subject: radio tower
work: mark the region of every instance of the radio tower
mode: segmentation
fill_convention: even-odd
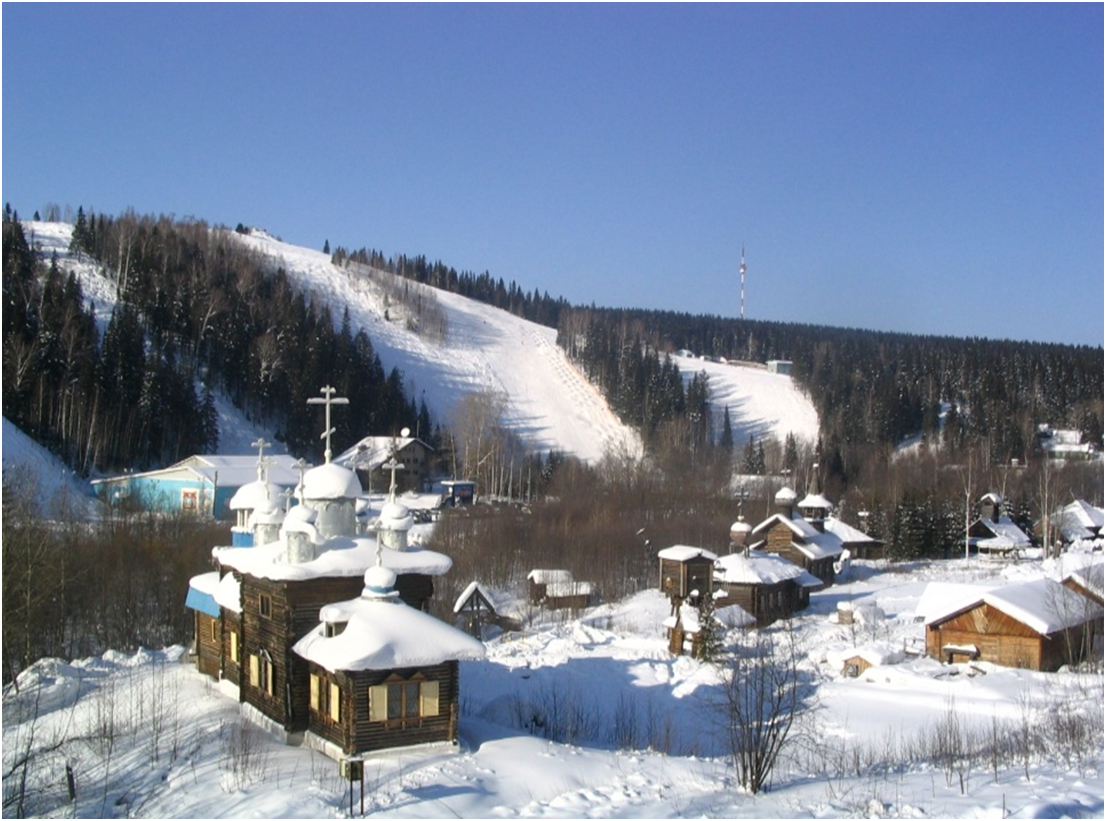
[[[740,318],[744,320],[745,312],[745,281],[746,267],[744,251],[745,251],[743,243],[742,247],[740,267]]]

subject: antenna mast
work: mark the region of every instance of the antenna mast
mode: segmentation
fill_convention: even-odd
[[[744,243],[742,247],[740,267],[740,318],[744,320],[745,312],[745,276],[746,272],[745,253]]]

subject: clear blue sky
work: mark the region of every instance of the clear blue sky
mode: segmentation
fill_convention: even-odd
[[[1078,5],[272,5],[3,5],[3,198],[27,218],[50,202],[117,215],[125,209],[260,226],[290,242],[417,254],[581,302],[737,316],[739,251],[747,245],[747,317],[923,333],[1000,337],[1099,345],[1103,344],[1103,5]]]

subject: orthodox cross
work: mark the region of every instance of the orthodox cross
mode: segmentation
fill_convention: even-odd
[[[295,468],[299,471],[300,478],[297,490],[297,495],[302,503],[304,496],[304,475],[307,469],[311,467],[302,457],[295,462]]]
[[[331,435],[336,429],[331,426],[331,405],[349,405],[349,398],[335,397],[336,389],[329,385],[319,390],[323,394],[323,398],[314,397],[307,400],[307,404],[325,404],[325,429],[320,438],[325,439],[326,443],[324,454],[325,463],[329,463],[331,459]]]
[[[257,466],[258,476],[258,480],[261,481],[264,479],[264,449],[272,444],[266,441],[265,441],[263,437],[259,437],[257,441],[251,443],[251,447],[256,447],[259,451]]]

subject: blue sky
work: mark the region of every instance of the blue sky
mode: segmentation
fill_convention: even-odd
[[[747,246],[747,317],[921,333],[998,337],[1097,345],[1103,344],[1103,5],[199,5],[3,4],[3,199],[27,217],[50,202],[117,214],[125,209],[260,226],[290,242],[418,254],[579,302],[737,316],[739,252]]]

